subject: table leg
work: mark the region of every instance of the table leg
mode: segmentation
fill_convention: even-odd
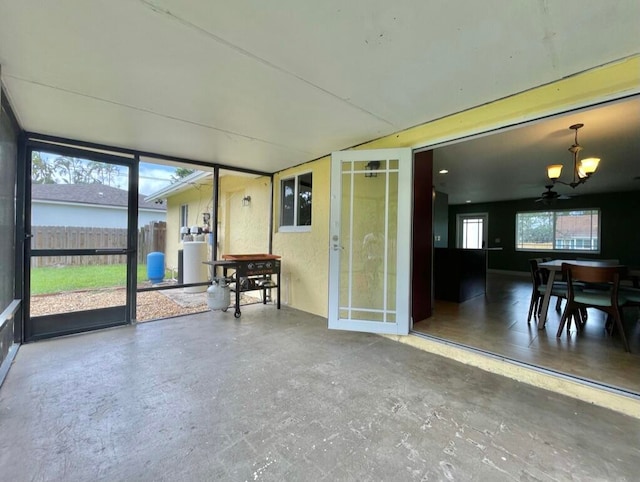
[[[541,330],[545,328],[545,327],[550,299],[556,272],[555,270],[550,270],[549,277],[546,285],[546,289],[544,293],[540,315],[538,319],[538,329]]]
[[[277,309],[280,309],[281,307],[280,303],[280,299],[281,287],[280,289],[281,283],[281,276],[280,271],[278,268],[277,275]]]

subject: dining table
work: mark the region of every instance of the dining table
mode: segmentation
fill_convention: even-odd
[[[640,267],[630,267],[609,261],[601,261],[595,260],[591,261],[581,260],[558,259],[539,263],[537,267],[549,270],[549,276],[546,284],[546,288],[543,297],[541,309],[538,319],[538,329],[544,329],[546,323],[552,288],[558,272],[561,272],[563,263],[567,263],[580,266],[591,267],[606,267],[615,266],[627,268],[627,272],[629,279],[633,280],[634,286],[638,284],[638,279],[640,279]]]

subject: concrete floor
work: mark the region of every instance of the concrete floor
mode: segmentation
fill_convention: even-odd
[[[205,313],[22,346],[0,392],[0,479],[15,481],[63,480],[68,481],[340,480],[638,480],[640,463],[640,421],[457,363],[375,335],[329,331],[324,319],[285,308],[278,312],[273,306],[246,306],[239,321],[230,313]]]

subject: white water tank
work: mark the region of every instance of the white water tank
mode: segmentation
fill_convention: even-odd
[[[186,284],[191,283],[204,282],[208,282],[208,266],[202,263],[207,260],[207,243],[204,241],[194,241],[190,242],[183,242],[183,282]],[[185,292],[194,293],[207,291],[207,285],[191,287],[184,288]]]

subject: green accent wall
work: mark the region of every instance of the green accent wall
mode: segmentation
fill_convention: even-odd
[[[434,214],[433,219],[433,225],[434,247],[448,247],[448,194],[437,191],[435,191],[433,210]]]
[[[488,247],[501,247],[502,251],[493,251],[489,253],[489,269],[520,271],[528,271],[528,259],[537,257],[548,256],[558,259],[592,258],[597,259],[619,259],[621,263],[631,266],[640,266],[640,190],[636,191],[576,196],[570,199],[558,201],[551,209],[574,209],[599,208],[601,215],[601,252],[597,254],[579,253],[557,253],[541,251],[515,251],[515,221],[517,212],[545,210],[546,206],[534,203],[533,199],[473,204],[455,205],[449,206],[449,247],[455,247],[457,214],[487,212],[488,216]]]

